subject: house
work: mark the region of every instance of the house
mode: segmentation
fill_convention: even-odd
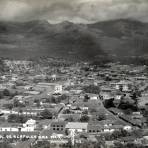
[[[31,95],[39,95],[41,93],[38,91],[25,91],[24,94]]]
[[[114,145],[114,141],[105,141],[105,147],[108,148],[112,148],[116,145]]]
[[[33,88],[33,86],[29,85],[24,86],[24,89],[27,90],[32,90]]]
[[[117,108],[109,108],[109,111],[115,115],[123,115],[124,114],[123,111]]]
[[[133,136],[126,136],[128,137],[124,137],[120,138],[120,142],[125,143],[125,144],[128,143],[136,143],[137,142],[137,138]]]
[[[39,83],[36,85],[36,89],[37,88],[42,90],[43,89],[47,91],[48,93],[48,95],[52,94],[56,93],[54,94],[58,93],[62,93],[63,87],[62,89],[62,84],[54,83]]]
[[[0,125],[0,133],[3,132],[18,132],[20,127],[22,126],[18,124],[9,124],[5,123],[5,124]]]
[[[127,131],[131,131],[132,130],[132,126],[128,125],[126,125],[122,128]]]
[[[111,92],[100,92],[100,97],[101,95],[102,100],[108,100],[114,98],[114,94],[113,96]]]
[[[22,95],[16,95],[16,97],[15,95],[13,99],[15,99],[21,101],[23,100],[24,96]]]
[[[99,99],[99,95],[95,94],[88,93],[86,94],[90,99],[91,100],[98,100]]]
[[[132,119],[142,119],[143,117],[143,115],[139,112],[133,112],[131,116],[132,116]]]
[[[148,78],[145,76],[138,76],[140,77],[136,76],[138,77],[134,77],[135,81],[148,81]]]
[[[91,134],[99,134],[101,132],[101,128],[102,129],[100,124],[96,123],[88,123],[87,130],[88,133]]]
[[[23,129],[22,127],[21,131],[34,131],[36,127],[36,120],[30,119],[24,124],[23,125]]]
[[[87,129],[88,123],[74,122],[68,122],[65,127],[66,129],[66,130],[70,131],[79,132],[77,133],[87,132]]]
[[[15,88],[16,85],[13,83],[8,82],[6,83],[0,84],[0,89],[11,89]]]
[[[44,109],[43,108],[39,109],[33,108],[35,109],[28,109],[26,108],[21,110],[18,108],[17,108],[13,110],[1,110],[1,114],[2,113],[6,115],[15,114],[19,114],[24,115],[28,117],[37,116],[39,113],[40,115],[40,111],[41,113]]]
[[[0,130],[0,139],[6,138],[9,139],[15,139],[13,138],[18,139],[28,138],[31,139],[36,139],[38,137],[39,133],[38,131],[28,132],[23,132],[19,131],[21,132],[15,131],[17,132],[13,131],[7,131],[1,132]]]
[[[63,109],[60,113],[59,112],[58,118],[65,119],[65,120],[71,118],[75,119],[76,120],[80,119],[81,115],[83,111],[81,110],[82,109],[76,106],[76,107],[70,105],[69,107],[69,105],[64,108]]]
[[[112,87],[117,90],[120,90],[124,92],[128,92],[131,91],[132,85],[133,85],[132,82],[124,80],[121,81],[116,83],[112,83],[110,84],[111,86]]]
[[[29,120],[24,124],[23,125],[21,124],[11,124],[7,123],[0,125],[0,132],[34,132],[34,131],[36,127],[36,121],[31,119]]]
[[[39,120],[41,121],[37,124],[37,129],[41,130],[44,129],[42,130],[47,130],[50,124],[52,123],[52,118],[51,120],[47,119],[43,120]]]
[[[55,120],[51,122],[50,127],[50,131],[53,133],[64,134],[65,132],[65,127],[67,122],[60,120]]]
[[[50,143],[53,144],[67,144],[69,140],[69,138],[62,134],[58,134],[54,133],[50,136]]]

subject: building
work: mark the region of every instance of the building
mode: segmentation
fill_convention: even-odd
[[[43,89],[47,91],[48,93],[48,95],[53,94],[62,93],[62,91],[63,89],[61,84],[53,83],[39,83],[36,85],[36,89],[37,88],[42,90]]]
[[[87,132],[87,129],[88,123],[74,122],[69,122],[67,123],[65,128],[67,129],[65,130],[72,131],[80,133],[83,132]]]
[[[94,123],[89,123],[87,129],[88,133],[91,134],[96,134],[100,133],[102,128],[101,128],[100,124]]]
[[[23,123],[23,128],[20,130],[25,131],[34,131],[36,127],[36,120],[31,119],[29,120],[24,124]]]
[[[123,80],[122,81],[115,83],[111,83],[111,87],[112,87],[117,90],[120,90],[124,92],[128,92],[131,91],[133,83],[132,85],[132,82]]]
[[[31,119],[29,120],[24,124],[23,125],[21,124],[6,124],[0,125],[0,132],[34,132],[36,127],[36,121]]]
[[[50,131],[53,133],[59,133],[57,134],[61,133],[59,134],[65,134],[65,127],[67,122],[60,120],[54,120],[50,125]]]

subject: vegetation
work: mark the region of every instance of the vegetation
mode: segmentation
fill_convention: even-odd
[[[60,96],[52,96],[48,98],[45,99],[45,103],[53,103],[58,104],[56,103],[61,103],[62,101],[69,100],[69,96],[68,96],[64,94]]]
[[[87,115],[82,115],[81,119],[80,117],[80,122],[88,122],[89,120],[89,116]]]
[[[25,107],[25,104],[20,102],[19,100],[15,99],[13,101],[13,106],[16,107],[21,107],[19,108],[24,107]]]
[[[32,148],[50,148],[50,143],[47,141],[41,141],[37,142],[34,146],[33,144]]]
[[[9,143],[5,142],[1,142],[0,144],[0,148],[12,148],[12,147]]]
[[[106,118],[105,114],[100,114],[97,119],[99,121],[106,120]]]
[[[41,118],[44,119],[52,119],[52,115],[53,116],[51,112],[47,109],[46,109],[40,113]]]
[[[10,114],[8,117],[8,122],[15,123],[24,123],[29,119],[27,117],[22,115]]]
[[[85,86],[83,89],[85,93],[89,93],[98,94],[100,93],[100,87],[98,86],[92,85],[88,85],[90,86]]]

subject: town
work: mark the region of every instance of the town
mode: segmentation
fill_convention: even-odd
[[[18,148],[100,148],[130,148],[128,147],[139,148],[148,147],[148,67],[145,65],[135,65],[131,64],[125,65],[118,62],[110,62],[98,65],[87,62],[76,62],[53,58],[43,57],[37,60],[23,60],[1,59],[0,76],[0,143],[3,147]]]

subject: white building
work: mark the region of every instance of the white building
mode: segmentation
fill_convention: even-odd
[[[23,128],[20,130],[25,131],[34,131],[34,130],[36,127],[36,120],[31,119],[29,120],[24,124],[23,123]]]
[[[0,125],[0,132],[21,132],[19,131],[24,132],[34,132],[34,131],[36,127],[36,121],[31,119],[29,120],[24,124],[22,126],[21,124],[17,125],[11,125],[13,124],[5,125]]]
[[[68,122],[65,128],[70,131],[74,131],[79,133],[83,132],[87,132],[87,129],[88,123],[74,122]]]
[[[57,83],[38,83],[36,87],[42,89],[47,90],[48,94],[48,95],[56,93],[62,93],[63,89],[62,85]]]

